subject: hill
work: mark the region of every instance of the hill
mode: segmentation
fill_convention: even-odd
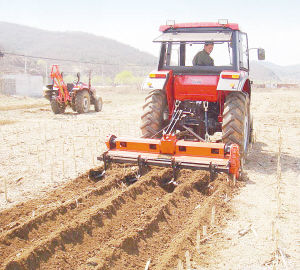
[[[4,22],[0,22],[0,47],[3,51],[29,55],[62,59],[69,59],[75,61],[81,61],[95,63],[103,63],[102,65],[96,64],[85,64],[73,62],[50,60],[41,60],[33,58],[27,58],[16,56],[6,56],[1,60],[0,71],[8,73],[24,72],[25,68],[30,74],[40,74],[47,77],[49,73],[49,67],[53,64],[60,64],[62,69],[67,73],[79,71],[84,74],[91,70],[96,74],[106,77],[113,78],[115,75],[123,70],[130,70],[137,76],[143,77],[147,73],[157,66],[157,58],[148,53],[143,52],[138,49],[111,39],[104,37],[82,32],[68,32],[48,31],[21,25]],[[280,82],[300,81],[300,65],[286,66],[281,66],[265,61],[251,61],[250,65],[251,69],[251,79],[255,82],[263,82],[267,81]]]
[[[264,61],[252,61],[250,62],[251,74],[251,78],[255,81],[263,81],[284,82],[300,82],[300,65],[281,66],[270,62]]]
[[[0,48],[5,51],[29,55],[46,57],[64,59],[70,59],[76,61],[86,61],[103,63],[102,72],[122,70],[126,66],[132,66],[137,65],[140,67],[146,67],[148,70],[156,66],[157,59],[150,54],[108,38],[87,33],[79,32],[66,32],[48,31],[20,25],[4,22],[0,22]],[[13,65],[18,66],[18,62],[22,62],[22,69],[24,65],[24,59],[20,60],[12,56],[9,62],[13,62]],[[67,67],[79,65],[75,63],[65,63]],[[33,59],[28,59],[28,65],[32,64]]]

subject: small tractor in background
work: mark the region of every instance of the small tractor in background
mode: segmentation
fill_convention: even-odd
[[[250,111],[251,89],[251,82],[249,78],[249,51],[247,34],[240,30],[238,24],[230,23],[226,20],[219,20],[219,23],[184,23],[176,24],[172,22],[160,27],[161,35],[153,41],[161,44],[161,48],[158,69],[151,72],[144,82],[142,89],[148,92],[143,109],[141,130],[143,138],[118,138],[114,135],[110,136],[106,143],[108,150],[98,159],[104,161],[104,168],[110,162],[138,164],[140,173],[143,167],[153,165],[173,168],[174,178],[176,178],[176,171],[181,168],[208,170],[212,178],[216,172],[224,172],[236,179],[240,177],[249,146],[252,140],[253,126]],[[202,53],[207,60],[210,53],[204,52],[206,46],[213,46],[212,58],[208,64],[195,64],[195,58]],[[264,60],[265,56],[264,49],[258,48],[258,60]]]
[[[58,65],[53,65],[51,71],[50,77],[51,77],[53,84],[47,85],[47,89],[44,92],[44,97],[50,101],[51,107],[54,114],[60,114],[64,113],[67,106],[69,105],[73,110],[80,114],[89,112],[90,104],[93,104],[96,112],[102,111],[102,98],[96,96],[96,89],[91,86],[91,79],[89,76],[89,83],[87,84],[80,82],[80,73],[77,73],[77,80],[73,83],[65,83],[63,79],[63,74],[59,70]]]

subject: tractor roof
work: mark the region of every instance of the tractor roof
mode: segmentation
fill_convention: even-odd
[[[198,22],[194,23],[180,23],[172,25],[161,25],[159,29],[162,33],[163,32],[169,29],[186,28],[202,28],[200,27],[206,28],[213,27],[211,28],[219,27],[224,28],[228,28],[234,30],[239,30],[239,28],[238,24],[235,23],[221,24],[214,22]]]

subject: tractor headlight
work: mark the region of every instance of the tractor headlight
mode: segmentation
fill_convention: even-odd
[[[218,22],[218,24],[223,25],[227,25],[228,23],[228,19],[219,19]]]

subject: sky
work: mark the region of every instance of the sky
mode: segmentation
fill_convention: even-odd
[[[132,46],[142,51],[158,56],[159,44],[153,44],[152,40],[161,34],[157,29],[168,20],[173,20],[177,23],[182,22],[216,22],[220,19],[227,19],[231,22],[238,23],[242,31],[248,33],[249,47],[263,47],[266,52],[266,61],[283,66],[300,64],[300,23],[299,19],[300,7],[300,0],[249,0],[216,0],[212,1],[202,0],[187,0],[183,1],[157,0],[146,1],[140,0],[44,0],[0,0],[0,21],[20,24],[52,31],[80,31],[110,38]],[[257,60],[257,55],[253,49],[250,54],[251,60]]]

